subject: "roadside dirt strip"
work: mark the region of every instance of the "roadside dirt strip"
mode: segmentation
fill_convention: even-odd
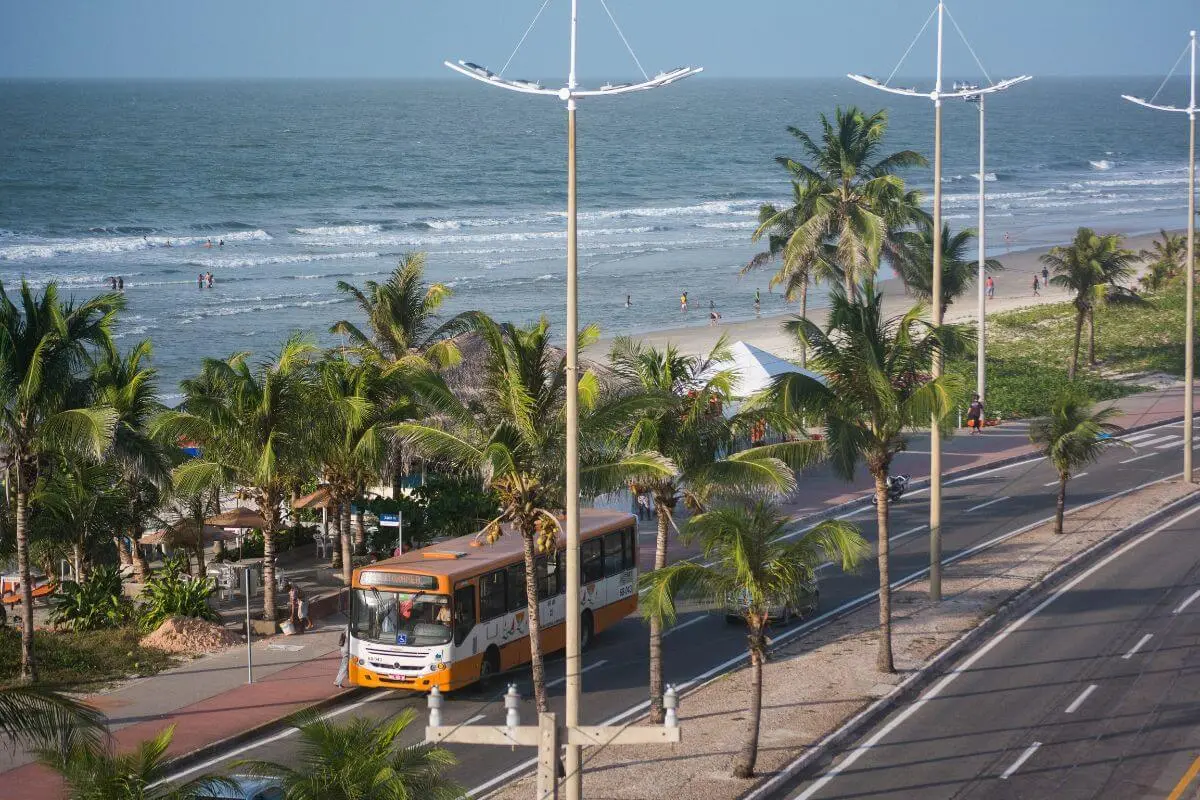
[[[646,800],[669,797],[709,800],[761,799],[772,796],[788,779],[828,755],[944,671],[954,659],[985,640],[999,623],[1033,600],[1040,591],[1169,510],[1174,511],[1200,499],[1196,486],[1172,479],[1078,508],[1067,516],[1064,535],[1056,535],[1050,522],[1007,533],[943,568],[943,602],[932,604],[924,576],[893,589],[893,628],[896,675],[876,672],[878,609],[872,602],[801,636],[790,636],[774,650],[765,668],[758,777],[747,780],[732,779],[729,768],[744,739],[749,699],[749,674],[743,669],[726,673],[687,693],[681,704],[682,744],[643,749],[636,757],[626,748],[592,748],[585,751],[585,794],[595,800]],[[535,791],[531,777],[524,777],[489,795],[506,800],[525,800]]]

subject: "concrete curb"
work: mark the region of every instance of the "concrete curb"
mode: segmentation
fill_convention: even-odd
[[[331,696],[319,702],[296,710],[259,724],[230,736],[170,759],[166,763],[166,772],[173,773],[185,770],[207,760],[219,757],[224,753],[250,740],[275,733],[288,727],[288,720],[298,713],[305,712],[321,712],[353,700],[368,693],[368,688],[356,687]]]
[[[1194,492],[1173,502],[1075,555],[1032,584],[1006,600],[987,618],[946,647],[929,663],[908,677],[887,695],[875,701],[801,755],[779,772],[767,778],[763,783],[741,795],[741,800],[782,800],[816,767],[826,765],[846,745],[855,741],[882,721],[898,707],[914,700],[919,694],[975,648],[997,633],[1015,617],[1027,610],[1046,594],[1078,574],[1092,562],[1117,549],[1128,541],[1162,523],[1181,510],[1200,503],[1200,492]]]

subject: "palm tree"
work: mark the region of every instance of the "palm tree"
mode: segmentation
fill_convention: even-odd
[[[810,285],[841,280],[843,275],[834,261],[836,254],[832,245],[827,244],[820,250],[813,250],[790,259],[785,257],[787,246],[797,229],[797,209],[805,207],[808,202],[803,193],[811,187],[816,188],[817,184],[802,184],[793,180],[792,185],[794,200],[792,208],[781,210],[772,204],[763,204],[759,211],[760,228],[756,230],[752,240],[757,241],[765,234],[768,240],[768,249],[757,254],[741,269],[741,276],[774,261],[781,262],[778,271],[769,279],[769,290],[783,284],[785,298],[789,303],[799,298],[801,316],[807,316],[807,302]],[[807,367],[807,350],[801,347],[801,367]]]
[[[899,236],[893,259],[893,266],[906,287],[925,303],[932,303],[932,278],[933,246],[932,225],[922,225],[915,231],[904,231]],[[970,248],[976,238],[976,230],[967,228],[952,234],[948,225],[944,225],[942,233],[942,300],[941,311],[943,318],[950,305],[970,287],[977,277],[978,262],[971,257]],[[996,259],[986,259],[985,271],[996,272],[1004,268]]]
[[[564,505],[565,397],[565,354],[550,346],[549,326],[545,319],[527,327],[499,324],[481,315],[473,322],[486,350],[484,373],[473,377],[481,390],[480,396],[466,400],[455,395],[441,375],[430,371],[414,378],[415,395],[439,419],[433,422],[405,422],[393,427],[404,443],[422,456],[477,476],[500,497],[499,514],[484,526],[483,537],[493,543],[508,528],[522,537],[526,577],[527,620],[534,691],[539,712],[547,710],[535,563],[536,554],[554,549]],[[586,443],[619,428],[634,414],[643,412],[649,405],[642,397],[602,399],[599,378],[589,369],[579,378],[580,441]],[[599,448],[601,454],[583,475],[608,489],[636,477],[668,473],[673,467],[657,453],[638,452],[614,454],[611,449]],[[593,326],[579,333],[580,348],[595,340],[598,331]],[[587,444],[580,449],[588,456]]]
[[[833,245],[837,254],[833,261],[842,267],[844,292],[851,297],[858,283],[875,273],[881,253],[895,232],[925,216],[919,207],[920,193],[907,191],[896,170],[925,165],[925,158],[910,149],[879,157],[887,125],[887,112],[880,110],[869,116],[852,106],[846,109],[837,108],[833,123],[822,113],[820,143],[798,128],[788,126],[788,131],[798,140],[808,164],[782,155],[775,160],[792,175],[795,204],[760,222],[753,238],[757,239],[767,232],[789,233],[783,252],[784,270],[824,258],[826,245]]]
[[[348,508],[353,499],[380,474],[386,464],[390,425],[413,417],[415,410],[406,393],[398,391],[403,372],[401,367],[384,365],[372,360],[353,362],[331,356],[318,364],[319,380],[315,402],[327,412],[318,415],[325,429],[320,436],[324,476],[334,508]],[[352,571],[350,525],[342,525],[343,515],[338,512],[338,522],[343,578],[349,586]]]
[[[243,761],[234,764],[234,768],[247,774],[278,779],[288,800],[416,800],[457,800],[463,796],[463,789],[443,774],[457,761],[447,749],[422,743],[406,746],[401,743],[402,736],[416,718],[416,712],[410,708],[383,721],[360,717],[341,724],[331,722],[314,713],[302,713],[292,722],[299,732],[300,751],[292,766],[264,761]]]
[[[127,531],[130,542],[130,555],[136,580],[144,583],[150,570],[138,545],[143,525],[151,517],[163,496],[170,488],[170,460],[167,450],[148,434],[152,419],[164,410],[156,386],[157,370],[147,364],[153,353],[150,340],[142,340],[124,358],[115,347],[107,347],[93,369],[96,402],[116,410],[117,420],[109,460],[118,468],[129,507],[130,524]],[[124,553],[124,544],[119,544],[120,551]]]
[[[99,543],[112,537],[114,532],[128,526],[128,501],[117,479],[116,471],[106,462],[97,463],[86,458],[62,458],[53,472],[40,477],[31,498],[31,505],[39,509],[33,527],[42,539],[61,549],[60,556],[71,560],[76,583],[85,582],[94,551]]]
[[[99,459],[111,441],[117,416],[113,409],[88,403],[89,387],[85,369],[88,350],[105,346],[110,341],[111,327],[123,299],[118,295],[101,295],[79,303],[61,300],[56,285],[51,282],[39,296],[22,280],[18,307],[0,282],[0,440],[5,443],[15,485],[15,533],[18,571],[22,595],[22,638],[21,671],[23,680],[34,681],[32,585],[29,562],[30,496],[38,476],[39,461],[58,451],[88,452]]]
[[[676,617],[676,598],[683,596],[729,607],[731,598],[743,598],[739,606],[748,628],[747,646],[750,659],[752,689],[745,741],[733,764],[733,775],[739,778],[752,777],[756,763],[761,713],[763,663],[766,656],[768,622],[772,609],[794,608],[799,598],[814,589],[816,568],[827,561],[839,560],[844,571],[854,570],[870,548],[853,524],[827,520],[799,535],[792,529],[792,520],[771,503],[763,500],[719,507],[692,518],[687,527],[688,534],[702,539],[706,565],[687,560],[643,575],[641,581],[645,593],[641,601],[643,616],[673,624]]]
[[[68,750],[78,743],[98,742],[104,731],[104,715],[95,708],[47,688],[34,686],[10,686],[0,688],[0,735],[11,744],[19,744],[29,747],[64,746]]]
[[[1149,271],[1139,280],[1148,290],[1156,291],[1182,271],[1186,257],[1186,236],[1173,234],[1161,228],[1159,238],[1153,241],[1150,249],[1142,249],[1137,256],[1149,266]]]
[[[263,529],[264,553],[263,564],[264,620],[276,620],[275,554],[276,534],[281,527],[282,505],[295,486],[310,478],[319,466],[319,431],[311,401],[313,378],[310,360],[316,349],[300,336],[291,336],[273,358],[251,366],[248,353],[237,353],[224,360],[205,358],[200,376],[182,382],[185,399],[179,410],[165,412],[156,419],[151,433],[169,440],[185,438],[200,445],[201,455],[180,464],[173,472],[174,485],[183,496],[193,496],[219,488],[237,488],[241,495],[251,500],[266,523]]]
[[[1094,364],[1094,308],[1103,295],[1106,285],[1128,276],[1134,257],[1132,251],[1121,248],[1122,237],[1117,234],[1100,235],[1088,228],[1080,227],[1071,245],[1064,247],[1054,247],[1039,260],[1055,273],[1050,282],[1074,293],[1073,303],[1076,309],[1076,317],[1073,350],[1068,369],[1068,380],[1073,380],[1076,374],[1080,351],[1083,325],[1086,320],[1093,320],[1091,329],[1089,362]]]
[[[414,361],[420,366],[448,367],[458,362],[459,353],[451,337],[463,329],[461,318],[457,317],[438,325],[437,311],[453,293],[445,284],[437,283],[428,286],[424,283],[425,253],[416,252],[403,255],[386,283],[367,280],[364,291],[345,281],[338,281],[337,290],[352,296],[367,318],[368,333],[347,320],[340,320],[331,327],[331,332],[348,336],[356,348],[373,357],[387,362]]]
[[[658,400],[658,407],[638,418],[630,431],[629,448],[655,450],[675,464],[675,472],[637,482],[633,488],[636,493],[653,495],[657,524],[654,570],[662,569],[667,563],[669,529],[675,509],[681,502],[693,512],[703,510],[712,494],[765,490],[788,494],[797,486],[794,471],[818,459],[821,447],[810,441],[796,441],[735,451],[737,433],[749,429],[762,415],[761,410],[725,416],[739,377],[734,369],[719,366],[733,357],[723,336],[705,358],[682,354],[673,344],[659,350],[626,337],[618,337],[610,351],[610,363],[614,372],[638,393]],[[663,715],[662,634],[661,620],[651,616],[649,653],[651,721],[660,724]]]
[[[1053,465],[1059,477],[1055,524],[1055,533],[1063,533],[1067,483],[1074,471],[1097,460],[1107,447],[1115,445],[1130,446],[1123,441],[1113,437],[1124,429],[1108,421],[1119,414],[1119,409],[1112,405],[1094,412],[1090,401],[1067,388],[1055,398],[1048,417],[1038,419],[1032,422],[1029,429],[1030,440]]]
[[[213,796],[213,790],[227,789],[231,792],[238,788],[227,779],[209,775],[201,775],[181,785],[172,785],[165,782],[171,771],[167,750],[173,738],[174,726],[170,726],[151,739],[142,741],[131,752],[117,753],[110,739],[97,743],[79,743],[65,751],[57,748],[42,748],[38,750],[39,762],[60,774],[66,785],[65,800],[196,800]]]
[[[813,363],[823,379],[799,372],[779,375],[763,400],[774,406],[778,412],[818,420],[825,425],[827,455],[836,473],[850,481],[862,461],[874,479],[879,542],[878,555],[881,636],[876,666],[883,672],[894,672],[891,643],[890,608],[888,478],[893,457],[907,447],[906,431],[927,426],[931,416],[947,423],[963,392],[962,382],[951,374],[932,379],[929,374],[934,358],[957,354],[965,349],[965,336],[955,325],[932,326],[922,320],[925,308],[918,304],[901,316],[885,319],[882,310],[882,295],[869,280],[862,287],[861,298],[849,299],[838,286],[832,294],[828,324],[824,330],[811,320],[796,317],[785,324],[785,329],[807,343],[813,354]]]

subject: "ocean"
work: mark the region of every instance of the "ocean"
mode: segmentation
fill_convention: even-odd
[[[123,277],[128,305],[117,331],[123,345],[150,336],[168,400],[202,358],[246,350],[269,354],[291,330],[305,329],[326,346],[339,343],[328,326],[358,313],[335,283],[383,280],[403,252],[426,251],[429,278],[454,288],[446,312],[476,308],[519,323],[545,315],[560,329],[564,313],[565,221],[565,115],[560,101],[488,89],[474,82],[449,78],[436,81],[175,82],[0,82],[0,279],[11,293],[22,276],[38,286],[54,280],[76,297],[103,291],[111,274]],[[704,75],[659,91],[579,102],[581,320],[598,322],[605,336],[706,322],[710,300],[728,321],[753,317],[753,290],[761,288],[764,315],[788,310],[779,296],[767,294],[767,272],[739,278],[737,269],[760,248],[750,242],[759,204],[786,200],[790,184],[775,155],[801,155],[786,126],[817,132],[818,114],[846,105],[889,110],[891,125],[885,151],[912,148],[932,158],[932,104],[885,95],[845,80],[725,80]],[[1111,232],[1138,233],[1186,225],[1186,117],[1143,110],[1119,99],[1122,93],[1151,95],[1159,81],[1149,78],[1037,79],[988,100],[988,249],[993,255],[1065,242],[1080,224]],[[944,117],[944,210],[952,227],[975,226],[978,114],[976,106],[947,100]],[[1161,102],[1186,102],[1182,80],[1167,84]],[[932,169],[907,173],[909,184],[929,191]],[[197,289],[197,273],[212,271],[214,289]],[[688,319],[678,311],[682,290],[693,303]]]

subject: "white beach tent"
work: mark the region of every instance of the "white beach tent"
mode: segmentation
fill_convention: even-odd
[[[787,373],[799,373],[807,375],[823,383],[825,378],[818,374],[755,346],[740,340],[730,345],[731,359],[720,364],[720,368],[733,368],[739,373],[740,379],[735,394],[738,399],[746,399],[769,387],[776,376]],[[730,413],[734,413],[738,404],[734,403],[732,408],[726,409]]]

